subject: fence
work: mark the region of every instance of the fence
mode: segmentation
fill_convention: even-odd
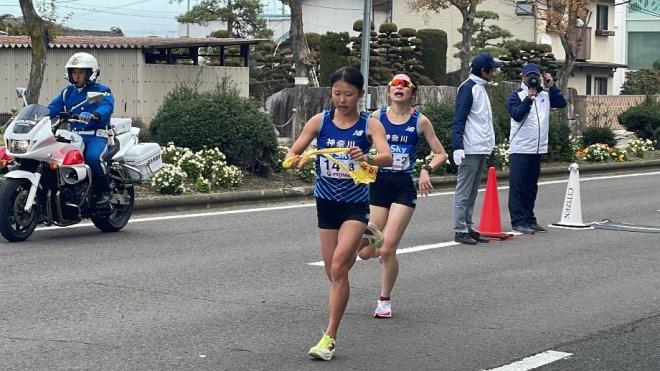
[[[646,97],[642,95],[616,95],[608,96],[599,95],[595,96],[578,96],[575,107],[575,112],[578,116],[578,120],[581,128],[591,127],[592,126],[603,127],[607,126],[613,129],[625,129],[618,123],[618,115],[631,107],[639,105],[644,101]],[[655,98],[660,101],[660,95]]]

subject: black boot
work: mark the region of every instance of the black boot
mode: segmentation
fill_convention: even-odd
[[[111,200],[110,187],[111,176],[108,174],[105,175],[97,176],[94,182],[96,198],[96,204],[102,204],[107,203]]]

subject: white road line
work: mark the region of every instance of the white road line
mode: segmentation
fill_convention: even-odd
[[[183,214],[155,217],[135,218],[130,220],[129,223],[175,220],[179,219],[203,217],[258,212],[291,209],[310,207],[315,206],[315,201],[291,205],[265,207],[222,211],[201,213]],[[660,175],[660,171],[655,172],[639,173],[608,176],[603,176],[588,178],[582,178],[581,181],[587,181],[613,179],[627,177],[645,176],[654,175]],[[567,183],[568,179],[564,180],[538,182],[538,186],[554,184]],[[441,192],[435,193],[428,196],[429,197],[448,195],[454,195],[454,191]],[[88,227],[94,224],[87,222],[66,227],[66,228],[83,227]],[[56,229],[60,229],[61,227],[52,226],[48,227],[38,228],[37,231],[43,231]],[[497,188],[500,190],[508,189],[508,186],[502,186]],[[478,191],[483,192],[483,188]]]
[[[136,218],[129,220],[129,223],[135,223],[157,221],[172,220],[190,218],[204,217],[221,215],[225,215],[245,213],[269,211],[291,209],[315,206],[315,203],[306,203],[304,204],[300,204],[280,206],[267,207],[244,209],[200,213],[186,214],[152,217]],[[67,228],[93,226],[93,223],[82,223],[66,227]],[[61,229],[62,227],[51,226],[37,229],[39,230],[46,230]]]
[[[452,246],[459,245],[459,243],[452,241],[448,242],[445,242],[428,245],[424,245],[416,246],[405,248],[397,249],[396,255],[415,252],[433,249]],[[324,261],[317,261],[319,262],[306,263],[311,266],[324,266]],[[358,261],[363,259],[357,258]]]
[[[519,361],[493,369],[485,370],[488,371],[525,371],[540,367],[568,357],[572,355],[572,353],[568,353],[549,350],[523,359]]]
[[[417,252],[427,250],[453,246],[459,245],[460,244],[454,241],[450,241],[444,242],[434,244],[414,246],[405,248],[401,248],[397,249],[396,253],[397,255],[401,254]],[[324,266],[324,261],[318,261],[311,263],[307,263],[307,265],[314,266]],[[512,232],[506,232],[513,234],[514,236],[523,235],[519,232],[514,231]],[[358,261],[363,260],[358,257],[356,260]]]

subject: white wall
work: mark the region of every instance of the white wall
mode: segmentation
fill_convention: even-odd
[[[626,6],[615,6],[615,22],[614,53],[614,63],[625,64],[627,63],[627,30],[626,21],[627,17],[626,10]],[[625,74],[629,69],[618,68],[616,71],[613,78],[613,95],[619,95],[622,86],[625,81]]]

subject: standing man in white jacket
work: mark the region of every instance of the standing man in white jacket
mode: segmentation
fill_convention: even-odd
[[[548,139],[550,112],[550,108],[564,108],[567,103],[560,90],[554,83],[553,77],[548,73],[542,75],[539,66],[533,63],[528,63],[523,66],[523,81],[519,89],[511,93],[507,101],[508,112],[511,117],[510,146],[509,195],[508,206],[513,230],[527,234],[538,232],[546,232],[546,229],[539,225],[534,214],[534,207],[538,189],[538,180],[540,173],[541,156],[548,152]],[[547,91],[542,87],[544,82]]]
[[[452,137],[453,159],[458,168],[457,183],[453,204],[453,210],[455,241],[464,244],[474,245],[479,242],[485,243],[489,241],[479,235],[472,220],[472,214],[482,176],[484,171],[487,158],[492,152],[495,144],[495,140],[491,107],[485,86],[492,79],[496,69],[502,66],[501,62],[496,62],[489,53],[480,53],[474,57],[471,63],[471,72],[469,77],[460,85],[456,99],[455,110],[452,125]]]

